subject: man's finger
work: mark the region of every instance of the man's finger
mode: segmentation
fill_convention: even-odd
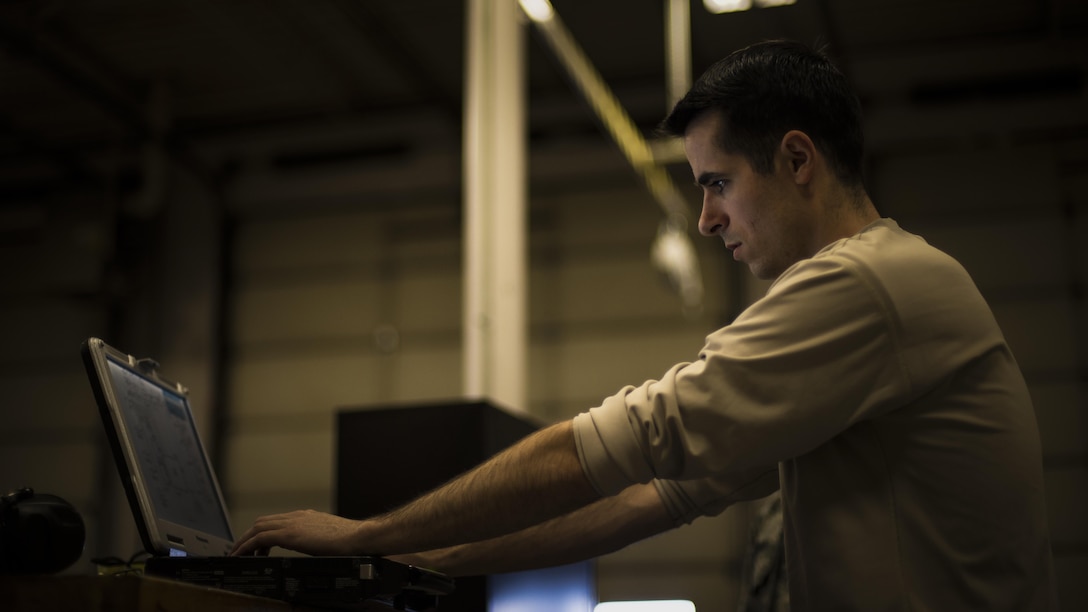
[[[258,546],[250,542],[256,538],[261,534],[274,530],[279,529],[288,515],[282,514],[277,514],[258,517],[250,528],[246,532],[236,539],[234,547],[230,554],[233,556],[239,556],[249,554],[254,554],[258,548],[268,551],[272,546]]]
[[[257,551],[263,550],[266,552],[272,547],[263,543],[267,538],[268,531],[260,530],[254,527],[236,541],[234,548],[231,553],[232,556],[241,556],[253,554],[261,554]]]

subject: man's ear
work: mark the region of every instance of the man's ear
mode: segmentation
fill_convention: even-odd
[[[815,163],[817,152],[814,144],[809,136],[803,132],[796,130],[791,130],[784,135],[780,143],[780,150],[796,183],[801,184],[806,184],[811,181],[815,168]]]

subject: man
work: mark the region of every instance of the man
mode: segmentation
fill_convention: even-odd
[[[741,49],[712,67],[677,105],[663,126],[683,138],[687,157],[703,196],[700,232],[720,239],[757,277],[775,280],[766,295],[728,326],[710,334],[696,361],[675,365],[659,379],[623,389],[590,411],[536,433],[463,476],[396,511],[360,522],[309,511],[263,517],[238,541],[235,554],[263,553],[275,545],[308,553],[388,555],[458,575],[546,566],[594,556],[780,488],[792,609],[922,610],[1049,609],[1055,606],[1038,434],[1027,387],[987,305],[960,264],[878,214],[861,183],[862,137],[859,103],[841,74],[823,55],[798,44],[776,41]]]

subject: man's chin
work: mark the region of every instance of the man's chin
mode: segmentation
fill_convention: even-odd
[[[777,267],[768,265],[767,262],[760,262],[747,262],[750,271],[757,279],[766,281],[776,279],[784,270]]]

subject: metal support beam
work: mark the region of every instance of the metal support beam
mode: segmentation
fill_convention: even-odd
[[[666,48],[667,112],[684,96],[691,87],[692,77],[690,0],[666,0]]]
[[[667,170],[657,158],[659,154],[643,136],[634,122],[556,13],[548,0],[520,0],[521,5],[576,86],[662,210],[664,217],[651,252],[652,261],[668,278],[682,299],[684,312],[693,316],[702,312],[703,288],[699,263],[689,235],[689,207]]]
[[[466,94],[464,124],[464,321],[464,393],[470,398],[487,398],[514,410],[526,410],[527,330],[526,162],[527,130],[525,123],[524,28],[516,0],[467,0]]]

